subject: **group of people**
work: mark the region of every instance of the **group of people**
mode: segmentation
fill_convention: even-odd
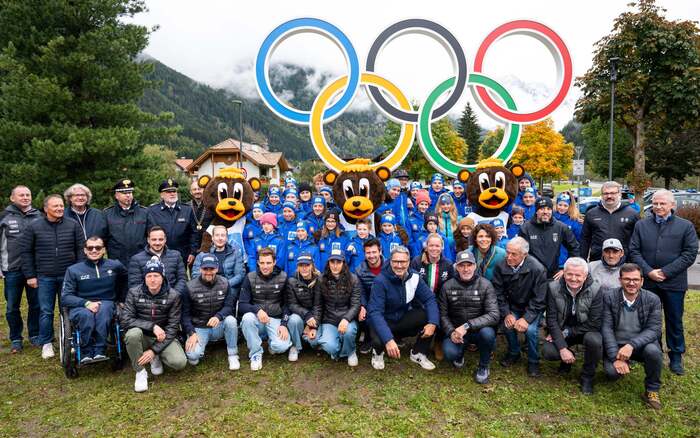
[[[583,345],[581,392],[592,394],[595,371],[602,360],[605,374],[615,380],[630,372],[631,361],[643,362],[646,375],[644,401],[658,409],[663,359],[661,340],[662,312],[666,323],[666,348],[672,373],[684,374],[683,300],[687,289],[687,269],[694,263],[699,247],[693,224],[675,215],[674,193],[662,189],[653,195],[651,213],[641,220],[637,211],[621,203],[621,187],[613,181],[603,184],[600,204],[579,218],[572,193],[560,193],[555,200],[539,196],[528,175],[520,178],[518,195],[505,217],[476,221],[459,181],[448,192],[441,174],[434,175],[427,190],[400,169],[387,183],[387,201],[377,209],[378,226],[361,219],[352,231],[342,229],[341,211],[333,205],[333,190],[316,177],[313,186],[288,178],[282,186],[270,186],[264,199],[255,199],[241,236],[232,236],[223,225],[208,229],[201,188],[194,182],[190,188],[191,202],[179,202],[177,181],[166,179],[159,187],[161,202],[144,208],[133,197],[134,183],[126,178],[114,184],[114,205],[101,211],[90,206],[92,194],[87,186],[74,183],[62,196],[55,194],[44,198],[43,214],[32,206],[32,193],[26,186],[16,186],[0,219],[0,252],[12,353],[23,350],[23,322],[19,309],[23,291],[27,291],[29,342],[42,348],[42,358],[53,357],[53,316],[57,295],[80,335],[82,363],[105,360],[108,331],[116,312],[125,331],[124,342],[135,373],[135,391],[147,391],[149,374],[162,374],[164,365],[177,370],[201,362],[210,341],[225,340],[230,371],[240,369],[238,346],[239,329],[245,341],[251,370],[262,369],[265,340],[270,354],[285,354],[294,363],[303,349],[318,350],[357,367],[359,353],[371,354],[371,367],[384,370],[386,357],[400,359],[404,338],[415,338],[408,358],[428,371],[436,368],[430,356],[462,369],[466,351],[479,352],[474,381],[487,384],[498,332],[503,332],[508,348],[499,363],[506,368],[522,360],[520,334],[525,338],[528,376],[540,376],[540,351],[545,360],[560,361],[559,372],[569,373],[577,359],[577,344]],[[212,233],[211,251],[197,253],[203,232]]]

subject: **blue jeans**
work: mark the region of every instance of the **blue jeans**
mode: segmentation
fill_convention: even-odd
[[[354,353],[356,348],[356,336],[358,328],[356,320],[348,324],[345,334],[340,334],[337,326],[330,324],[322,324],[320,328],[320,333],[317,334],[318,340],[318,345],[329,354],[331,358],[335,360],[339,357],[347,357]]]
[[[37,288],[31,288],[26,285],[26,279],[21,271],[7,271],[3,273],[4,277],[4,294],[6,301],[6,318],[9,328],[9,338],[13,345],[21,345],[22,341],[23,323],[20,308],[23,290],[26,290],[28,306],[27,326],[29,339],[33,342],[38,341],[39,331],[39,319],[40,311],[37,293]]]
[[[317,337],[313,340],[309,340],[307,336],[303,334],[305,323],[299,315],[295,314],[291,314],[288,320],[287,326],[292,344],[298,351],[302,351],[302,339],[307,342],[313,347],[316,347],[318,340],[318,330],[317,333]]]
[[[541,317],[540,313],[529,325],[525,335],[528,346],[528,363],[539,363],[539,322]],[[504,329],[504,334],[508,343],[508,354],[514,356],[520,356],[520,344],[518,338],[518,332],[513,329]],[[523,316],[525,312],[510,311],[516,317],[514,318],[519,319]]]
[[[92,357],[97,354],[105,355],[106,347],[106,341],[114,312],[114,303],[111,301],[102,300],[97,313],[95,313],[84,307],[71,308],[69,311],[69,317],[76,330],[80,333],[80,344],[82,352],[82,357]]]
[[[282,321],[278,318],[269,318],[268,324],[262,324],[254,313],[249,312],[244,314],[241,323],[241,327],[242,333],[246,341],[249,352],[249,359],[258,354],[263,354],[262,343],[263,338],[268,339],[270,351],[274,354],[280,354],[286,352],[292,345],[292,338],[291,333],[287,340],[281,340],[277,334],[278,329]]]
[[[666,344],[669,356],[677,355],[679,356],[686,352],[683,325],[683,320],[685,291],[670,291],[657,288],[653,288],[652,291],[659,296],[662,303],[665,325],[665,332]]]
[[[444,357],[447,362],[460,361],[464,356],[464,351],[468,344],[477,344],[480,358],[479,361],[479,367],[488,367],[491,360],[491,355],[495,347],[496,333],[493,327],[483,327],[477,332],[468,331],[463,344],[455,344],[448,335],[443,341],[443,347]]]
[[[194,328],[197,335],[198,341],[194,348],[191,352],[186,352],[187,359],[193,364],[197,364],[203,356],[207,345],[209,341],[216,341],[224,338],[226,342],[228,356],[238,356],[238,350],[237,343],[238,327],[237,320],[230,314],[214,328],[209,327],[203,328]]]
[[[38,299],[40,308],[39,331],[38,345],[42,345],[51,343],[53,339],[53,324],[55,303],[57,295],[61,292],[63,281],[63,277],[50,277],[38,276]]]

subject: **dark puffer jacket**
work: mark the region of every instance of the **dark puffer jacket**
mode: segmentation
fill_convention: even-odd
[[[0,269],[3,271],[21,271],[21,237],[25,231],[29,223],[41,217],[40,213],[36,208],[31,208],[23,213],[15,204],[11,204],[5,208],[0,217]]]
[[[344,319],[350,322],[357,318],[360,308],[361,286],[359,281],[356,275],[349,272],[346,273],[349,278],[336,278],[331,274],[324,274],[320,282],[320,286],[322,306],[322,314],[321,323],[326,324],[330,324],[336,326]]]
[[[660,299],[653,293],[641,288],[634,305],[638,310],[638,315],[641,331],[634,339],[629,342],[636,351],[646,345],[660,340],[662,331],[662,312]],[[603,295],[603,317],[601,331],[603,342],[604,353],[610,361],[614,361],[619,349],[619,345],[615,337],[615,332],[619,326],[620,314],[623,310],[624,300],[622,288],[606,290]]]
[[[496,293],[490,281],[476,273],[470,281],[464,281],[455,277],[444,283],[438,295],[438,303],[442,330],[448,336],[458,327],[466,323],[470,325],[470,331],[477,331],[481,328],[498,324],[500,317]]]
[[[157,257],[164,266],[165,276],[169,284],[180,293],[184,294],[186,290],[186,273],[184,264],[181,256],[179,252],[165,247],[160,257],[153,253],[147,245],[146,248],[132,257],[128,268],[129,288],[135,287],[142,284],[144,276],[146,263],[153,257]]]
[[[98,236],[104,239],[107,232],[107,225],[103,212],[97,209],[88,206],[85,213],[82,216],[77,213],[68,206],[65,210],[65,216],[70,219],[76,221],[81,228],[83,235],[86,240],[93,236]]]
[[[262,275],[260,271],[251,272],[246,275],[242,285],[239,300],[239,315],[243,316],[247,313],[252,313],[257,316],[258,311],[262,309],[269,317],[281,319],[281,325],[286,326],[288,321],[289,311],[286,303],[286,299],[288,284],[286,273],[277,266],[275,266],[271,274],[267,276]]]
[[[302,278],[297,271],[294,276],[289,278],[289,282],[287,290],[287,301],[290,313],[298,314],[306,324],[313,317],[320,326],[322,310],[320,288],[320,274],[316,271],[311,280],[306,280]]]
[[[191,280],[187,284],[187,293],[183,294],[182,299],[182,316],[181,320],[183,329],[188,336],[195,333],[195,328],[206,328],[210,318],[216,317],[222,322],[227,316],[232,315],[235,308],[236,295],[230,288],[228,282],[224,276],[217,275],[212,283],[209,284],[203,281],[201,277]]]
[[[141,206],[134,200],[129,209],[124,210],[118,203],[104,210],[107,227],[106,243],[109,258],[118,259],[127,267],[132,256],[141,251],[146,244],[147,216],[147,209]]]
[[[22,262],[22,269],[24,276],[28,279],[35,278],[39,275],[49,277],[63,277],[68,267],[85,258],[83,249],[84,241],[83,234],[80,227],[75,221],[61,218],[56,222],[51,222],[43,217],[30,223],[23,234],[20,243]]]
[[[504,318],[513,311],[524,312],[524,317],[528,323],[532,323],[545,309],[547,286],[546,270],[538,260],[528,254],[523,262],[517,273],[507,264],[505,259],[496,265],[492,282],[498,298],[501,318]]]
[[[588,332],[599,332],[602,320],[602,294],[599,284],[589,275],[574,299],[568,291],[563,277],[557,281],[551,281],[548,286],[547,301],[546,324],[553,343],[560,350],[567,347],[563,330],[568,330],[568,336],[576,336],[583,335]],[[577,324],[572,326],[565,326],[566,318],[573,310]]]
[[[156,354],[162,352],[177,336],[181,318],[181,296],[179,292],[169,287],[166,280],[157,294],[151,294],[145,284],[130,289],[123,308],[120,313],[121,322],[125,330],[136,327],[142,329],[146,335],[154,336],[153,329],[156,324],[165,331],[165,339],[161,342],[155,342],[150,349]]]

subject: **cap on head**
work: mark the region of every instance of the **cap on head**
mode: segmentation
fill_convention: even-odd
[[[455,266],[463,263],[468,263],[475,264],[476,262],[473,253],[469,250],[463,250],[457,254],[455,262]]]
[[[547,208],[552,209],[553,206],[551,198],[547,197],[540,197],[536,202],[536,210],[539,210],[543,208]]]
[[[338,249],[333,249],[328,259],[329,260],[345,261],[345,258],[343,253],[342,250]]]
[[[135,186],[134,186],[133,182],[129,179],[119,179],[121,180],[117,181],[113,187],[113,191],[116,192],[125,193],[129,193],[133,192]]]
[[[274,213],[270,212],[266,213],[264,213],[259,220],[261,225],[266,223],[269,224],[274,225],[272,226],[277,227],[277,217]]]
[[[169,178],[162,181],[159,187],[159,192],[170,192],[177,191],[177,190],[179,186],[178,182],[172,178]]]
[[[218,269],[219,267],[219,262],[217,257],[211,254],[205,254],[202,258],[200,265],[200,268],[214,268]]]
[[[606,239],[603,243],[602,248],[603,250],[608,249],[612,249],[623,250],[623,248],[620,241],[619,240],[614,238],[609,238],[611,239]]]

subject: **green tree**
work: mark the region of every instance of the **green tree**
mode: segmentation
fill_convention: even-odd
[[[634,139],[632,150],[634,165],[629,181],[639,200],[648,182],[646,174],[646,149],[649,139],[666,135],[670,132],[692,128],[700,117],[700,58],[699,30],[696,23],[691,21],[670,21],[664,17],[665,10],[656,5],[654,0],[642,0],[631,4],[633,10],[622,13],[614,22],[612,32],[596,43],[592,68],[576,81],[583,94],[577,103],[576,118],[586,123],[597,117],[603,119],[609,116],[611,98],[609,72],[611,58],[619,58],[619,74],[617,85],[615,108],[615,123],[625,129]]]
[[[581,131],[581,135],[590,161],[589,165],[593,172],[607,178],[609,162],[609,121],[602,122],[598,117],[589,122],[584,124]],[[634,163],[632,156],[632,146],[634,141],[628,131],[619,127],[615,127],[614,131],[613,154],[613,176],[621,177],[627,174],[633,169]]]
[[[149,83],[143,76],[151,69],[149,64],[136,62],[137,57],[147,45],[149,30],[145,27],[125,23],[123,19],[146,10],[143,0],[91,0],[80,2],[61,0],[4,0],[0,9],[0,190],[6,194],[11,187],[20,182],[28,185],[36,192],[59,192],[72,183],[80,181],[90,186],[94,194],[94,204],[103,206],[110,202],[110,189],[116,179],[127,176],[139,185],[143,177],[154,168],[162,168],[144,160],[142,135],[147,134],[151,138],[172,134],[176,130],[148,128],[160,118],[142,111],[135,105]]]
[[[561,129],[560,133],[563,135],[566,142],[574,144],[574,146],[582,146],[581,159],[587,159],[588,155],[583,141],[582,132],[583,124],[575,119],[572,119]]]
[[[459,134],[465,142],[467,146],[466,161],[468,163],[475,163],[478,161],[480,153],[480,138],[481,129],[478,123],[477,117],[468,102],[463,111],[459,124]]]
[[[495,129],[487,133],[481,145],[481,154],[480,158],[483,159],[487,158],[494,154],[500,145],[503,139],[504,133],[504,129],[500,126]]]
[[[657,136],[650,141],[647,150],[647,167],[654,176],[664,179],[664,186],[669,190],[672,178],[681,181],[688,175],[698,175],[700,168],[700,128],[696,127],[692,129],[679,130],[672,132],[667,136]]]

